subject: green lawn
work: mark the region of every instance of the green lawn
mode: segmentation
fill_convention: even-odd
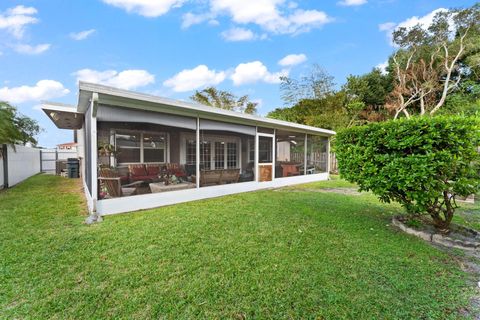
[[[401,211],[397,206],[379,204],[372,195],[352,196],[317,192],[319,188],[350,186],[339,180],[277,190],[261,191],[178,205],[135,213],[107,217],[102,223],[90,226],[81,224],[85,217],[78,182],[58,177],[39,175],[14,188],[0,193],[0,319],[25,318],[89,319],[98,318],[217,318],[250,319],[254,318],[397,319],[455,319],[468,303],[467,277],[450,257],[416,238],[400,233],[389,225],[391,215]]]

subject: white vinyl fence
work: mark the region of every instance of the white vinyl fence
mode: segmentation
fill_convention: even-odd
[[[40,167],[40,149],[23,146],[19,145],[11,146],[2,145],[2,155],[0,168],[2,172],[0,176],[0,187],[11,187],[32,176],[41,172]]]
[[[0,189],[13,186],[34,175],[41,172],[53,174],[56,174],[56,166],[57,160],[66,160],[69,158],[78,158],[77,150],[68,150],[46,149],[35,148],[18,145],[12,146],[0,145],[1,154],[0,161]]]

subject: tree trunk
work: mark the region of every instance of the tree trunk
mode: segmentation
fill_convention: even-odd
[[[427,210],[432,219],[434,225],[440,232],[444,233],[448,233],[451,222],[453,218],[454,212],[454,206],[452,205],[452,201],[453,197],[449,193],[448,191],[443,191],[443,203],[439,203],[438,198],[433,205]]]

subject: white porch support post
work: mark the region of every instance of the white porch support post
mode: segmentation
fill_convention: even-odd
[[[90,137],[91,149],[91,178],[92,188],[91,192],[92,200],[92,211],[96,212],[96,204],[98,196],[98,179],[97,166],[98,158],[97,160],[98,155],[97,138],[97,120],[96,115],[97,117],[98,101],[98,93],[94,92],[92,96],[90,108],[91,108],[91,129],[90,127],[91,133]]]
[[[258,154],[259,144],[258,127],[256,127],[256,131],[254,145],[254,156],[255,174],[255,181],[258,182],[259,182],[259,156]]]
[[[331,137],[328,137],[327,140],[327,149],[326,147],[327,155],[327,161],[326,170],[329,177],[330,174],[331,156],[330,151],[330,145]]]
[[[197,115],[197,119],[196,138],[196,188],[200,188],[200,119]]]
[[[276,150],[277,152],[276,143],[276,134],[277,130],[275,129],[274,129],[272,140],[272,160],[271,181],[274,181],[275,179],[275,175],[276,157]]]
[[[307,138],[308,134],[306,133],[305,132],[304,149],[304,175],[307,175],[307,157],[308,159],[307,150],[307,146],[308,140]]]

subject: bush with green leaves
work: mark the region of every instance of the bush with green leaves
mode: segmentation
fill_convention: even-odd
[[[341,176],[351,182],[357,183],[362,191],[371,191],[382,201],[389,203],[393,201],[399,202],[410,214],[428,214],[436,227],[442,230],[448,229],[456,207],[455,197],[465,197],[480,190],[480,155],[478,151],[480,144],[480,118],[452,116],[449,117],[422,117],[384,122],[346,129],[337,135],[335,149]]]

